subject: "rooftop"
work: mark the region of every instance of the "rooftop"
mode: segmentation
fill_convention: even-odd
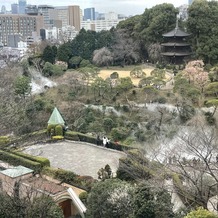
[[[36,190],[46,193],[54,195],[61,192],[65,191],[66,189],[65,187],[59,184],[57,184],[51,181],[49,181],[40,177],[30,177],[30,178],[23,180],[22,181],[23,184],[26,184],[30,186]]]

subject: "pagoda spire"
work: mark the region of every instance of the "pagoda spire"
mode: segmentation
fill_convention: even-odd
[[[174,29],[178,29],[178,24],[179,18],[179,14],[177,14],[176,17],[176,28]]]

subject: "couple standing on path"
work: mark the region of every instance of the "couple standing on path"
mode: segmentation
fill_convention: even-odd
[[[107,147],[108,143],[109,145],[110,140],[106,137],[104,135],[103,140],[103,146],[106,147]]]

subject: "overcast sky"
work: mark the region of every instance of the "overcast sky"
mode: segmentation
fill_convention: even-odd
[[[143,14],[145,8],[150,8],[154,6],[155,5],[165,3],[170,3],[174,4],[175,8],[183,4],[188,4],[188,0],[135,0],[41,0],[43,1],[37,0],[27,0],[27,4],[36,4],[34,5],[44,4],[56,6],[58,6],[79,5],[81,9],[92,7],[95,7],[95,10],[103,13],[113,11],[113,12],[129,15]],[[12,8],[9,6],[13,3],[18,3],[18,0],[0,0],[0,6],[5,5],[8,11]]]

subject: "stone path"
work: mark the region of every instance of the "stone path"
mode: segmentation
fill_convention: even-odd
[[[119,159],[127,155],[123,152],[118,151],[87,143],[69,141],[65,140],[67,141],[62,141],[54,143],[42,144],[33,145],[25,148],[22,152],[36,156],[40,156],[45,157],[49,159],[52,167],[59,168],[72,171],[80,175],[86,175],[94,177],[92,178],[97,178],[97,173],[100,168],[104,168],[106,164],[109,164],[111,168],[113,173],[115,174],[119,163]]]

